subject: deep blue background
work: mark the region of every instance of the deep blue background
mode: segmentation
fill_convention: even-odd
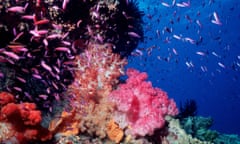
[[[198,115],[214,118],[214,124],[212,128],[224,133],[233,133],[240,134],[240,43],[240,0],[194,0],[190,1],[190,7],[181,8],[176,6],[166,7],[160,3],[165,2],[171,4],[173,0],[138,0],[140,8],[145,12],[144,21],[145,39],[144,43],[140,43],[137,49],[145,53],[141,56],[134,56],[129,59],[129,63],[127,67],[133,67],[141,71],[146,71],[149,75],[149,79],[155,87],[159,87],[168,93],[169,97],[174,98],[178,105],[188,99],[193,99],[197,101],[198,107]],[[199,44],[194,44],[173,38],[174,34],[181,36],[182,38],[189,37],[195,40]],[[222,25],[218,25],[211,23],[214,11],[218,14]],[[187,67],[186,62],[191,62],[194,66],[190,68]],[[197,51],[205,52],[204,56],[196,54]],[[198,20],[202,23],[202,28],[195,22]],[[218,63],[225,64],[225,68],[221,67]],[[208,71],[202,71],[201,66],[206,68]],[[177,4],[185,1],[176,0]],[[173,51],[173,47],[177,51],[177,55]],[[217,55],[212,54],[214,51]]]

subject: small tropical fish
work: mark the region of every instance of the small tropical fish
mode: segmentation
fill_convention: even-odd
[[[215,12],[213,12],[213,17],[214,19],[210,21],[214,24],[221,25],[222,25],[222,24],[217,13]]]
[[[134,32],[128,32],[128,35],[136,38],[140,38],[142,37],[138,34]]]
[[[161,2],[162,5],[166,7],[170,7],[170,4],[169,4],[165,2]]]
[[[218,62],[218,65],[223,68],[226,68],[225,65],[220,62]]]
[[[2,53],[16,60],[19,60],[20,58],[18,55],[12,52],[7,51],[3,51]]]
[[[207,55],[203,52],[199,51],[198,51],[197,50],[196,54],[203,56]]]

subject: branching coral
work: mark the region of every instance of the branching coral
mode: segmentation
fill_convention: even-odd
[[[97,44],[89,44],[87,49],[82,53],[78,56],[76,58],[75,63],[77,66],[75,69],[75,80],[73,84],[69,86],[69,92],[76,96],[77,97],[84,97],[87,99],[91,99],[97,101],[103,97],[105,97],[111,92],[113,88],[118,82],[118,78],[124,73],[124,69],[123,69],[126,64],[127,63],[125,59],[121,59],[119,55],[117,54],[112,53],[111,49],[115,46],[111,44],[105,44],[101,45]]]
[[[113,89],[118,82],[118,78],[123,74],[123,68],[126,63],[126,60],[120,58],[120,55],[112,53],[112,48],[115,46],[111,44],[98,45],[100,44],[89,44],[87,49],[81,54],[76,58],[77,67],[75,71],[75,80],[73,84],[69,88],[69,94],[73,95],[74,99],[69,101],[71,105],[77,110],[79,115],[81,115],[79,127],[81,131],[85,131],[91,135],[96,135],[102,138],[106,137],[106,129],[108,121],[111,119],[111,115],[113,110],[112,104],[106,99],[109,94]],[[82,105],[82,108],[78,107]],[[101,114],[98,112],[101,111]]]

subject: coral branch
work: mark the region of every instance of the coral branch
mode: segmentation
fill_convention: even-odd
[[[80,96],[97,101],[102,97],[106,96],[112,91],[113,87],[114,86],[118,83],[118,79],[124,72],[123,68],[126,64],[127,63],[125,59],[120,59],[120,55],[112,53],[112,52],[111,48],[115,46],[111,44],[106,44],[102,45],[98,44],[92,44],[90,43],[87,48],[83,53],[76,57],[75,64],[76,62],[77,67],[75,70],[75,80],[73,84],[69,86],[70,90],[69,89],[70,93],[72,93],[76,96]]]

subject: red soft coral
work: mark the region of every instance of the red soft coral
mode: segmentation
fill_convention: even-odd
[[[38,125],[40,124],[42,119],[41,114],[41,112],[37,110],[34,109],[36,109],[36,105],[33,103],[23,103],[19,105],[19,109],[21,114],[21,116],[23,120],[25,125]]]
[[[7,103],[14,102],[14,96],[11,94],[7,92],[1,92],[0,95],[0,107],[6,105]]]
[[[148,134],[152,134],[156,128],[162,128],[165,123],[164,117],[167,115],[176,115],[178,112],[176,105],[174,101],[168,98],[167,94],[159,88],[153,88],[151,82],[146,81],[147,77],[147,73],[141,73],[134,69],[128,69],[127,74],[129,78],[127,79],[126,84],[120,84],[117,90],[114,90],[110,95],[110,100],[116,104],[117,110],[115,120],[120,123],[123,123],[120,121],[125,121],[130,128],[129,130],[132,135],[137,135],[144,136]]]
[[[41,123],[42,118],[41,116],[41,112],[38,110],[36,110],[36,105],[33,103],[26,103],[16,104],[11,102],[15,101],[10,97],[9,98],[3,97],[6,99],[2,108],[0,106],[0,122],[3,122],[9,124],[13,132],[15,137],[18,141],[20,144],[22,143],[26,143],[30,141],[39,140],[45,141],[50,139],[52,138],[52,134],[48,131],[48,129],[42,127],[40,123]],[[1,140],[0,138],[0,142],[4,142],[5,139]],[[4,93],[5,96],[11,94],[8,94]],[[1,97],[1,92],[0,95]],[[9,102],[11,103],[6,103]]]
[[[23,122],[24,125],[30,125],[34,126],[35,125],[39,125],[42,119],[41,116],[41,112],[37,110],[34,109],[36,108],[35,104],[31,103],[24,103],[20,104],[11,103],[7,104],[1,109],[2,118],[4,119],[8,119],[6,120],[14,124],[17,119],[19,123],[18,124],[21,122]]]
[[[13,122],[19,119],[20,117],[20,112],[17,105],[18,104],[10,103],[2,107],[1,112],[1,119],[7,119],[7,120],[12,122],[13,120]]]

